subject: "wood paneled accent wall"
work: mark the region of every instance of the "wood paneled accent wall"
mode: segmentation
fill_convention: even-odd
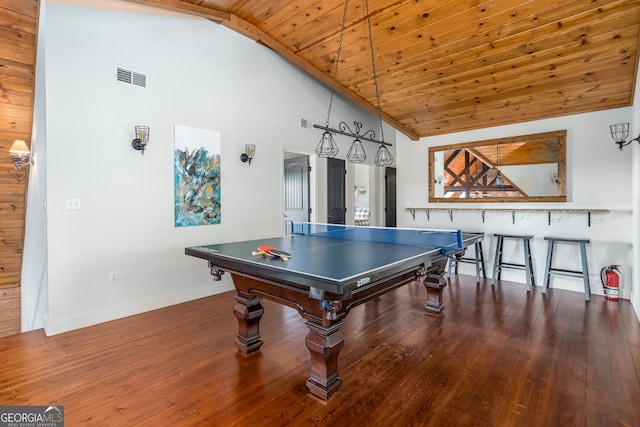
[[[25,229],[26,197],[29,168],[27,167],[19,171],[15,169],[8,151],[14,140],[23,139],[30,147],[32,129],[38,18],[39,0],[0,0],[0,336],[19,333],[21,328],[21,317],[20,288]]]

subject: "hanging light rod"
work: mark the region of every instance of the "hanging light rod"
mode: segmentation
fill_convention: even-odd
[[[380,128],[380,140],[377,140],[373,129],[361,134],[362,122],[354,121],[355,133],[351,130],[345,122],[340,122],[339,129],[329,128],[331,113],[335,92],[341,53],[349,0],[345,0],[339,42],[335,62],[335,68],[326,122],[324,126],[314,124],[314,128],[322,129],[324,132],[315,150],[319,157],[334,157],[340,151],[333,137],[334,133],[355,138],[346,159],[354,163],[360,163],[366,160],[366,154],[360,140],[372,142],[379,144],[374,163],[378,166],[391,166],[394,162],[394,158],[387,147],[392,145],[385,142],[380,101],[380,97],[377,79],[374,50],[373,45],[371,23],[368,0],[365,0],[365,15],[367,19],[367,25],[374,83],[376,95],[378,117]]]
[[[320,129],[330,132],[371,142],[383,145],[392,146],[392,144],[387,142],[382,141],[375,139],[375,133],[373,130],[369,130],[361,135],[359,132],[362,127],[362,123],[354,121],[354,125],[356,128],[356,132],[352,132],[348,125],[344,122],[339,122],[339,129],[335,129],[315,124],[312,127]],[[366,135],[371,135],[370,137]]]

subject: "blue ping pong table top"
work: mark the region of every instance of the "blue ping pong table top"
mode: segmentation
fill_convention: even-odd
[[[428,267],[433,259],[443,255],[443,251],[459,252],[465,243],[459,231],[447,231],[449,242],[444,249],[434,245],[443,243],[442,237],[435,237],[434,230],[396,229],[369,227],[351,227],[341,232],[332,225],[309,224],[290,230],[294,233],[287,236],[217,244],[187,248],[187,254],[210,260],[212,265],[223,270],[259,276],[274,280],[281,280],[341,294],[352,291],[363,282],[379,280],[394,274],[423,265]],[[269,245],[292,254],[285,262],[279,257],[252,255],[259,245]],[[409,244],[409,234],[418,235],[420,241],[413,240],[413,244]],[[366,234],[373,235],[373,241],[366,240]],[[382,236],[387,241],[380,241]]]
[[[446,250],[463,250],[462,231],[456,230],[409,229],[405,228],[375,227],[368,227],[333,224],[324,224],[304,222],[290,222],[290,234],[322,236],[343,239],[424,247],[440,248]]]

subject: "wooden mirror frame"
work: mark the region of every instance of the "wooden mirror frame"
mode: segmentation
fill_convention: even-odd
[[[566,202],[566,130],[549,132],[487,140],[431,147],[429,149],[429,203],[474,203],[497,202]],[[498,146],[503,144],[518,143],[526,141],[534,142],[538,139],[549,139],[552,138],[557,138],[557,161],[558,165],[557,190],[557,195],[553,196],[499,197],[485,197],[453,198],[435,197],[434,190],[434,184],[435,180],[434,171],[434,163],[435,153],[448,150],[474,147],[489,146]]]

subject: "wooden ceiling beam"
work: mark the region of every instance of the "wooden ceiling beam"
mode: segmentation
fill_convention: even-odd
[[[125,0],[129,2],[181,13],[197,16],[210,20],[214,22],[221,23],[230,19],[231,14],[226,12],[221,11],[207,7],[200,6],[179,0]]]

